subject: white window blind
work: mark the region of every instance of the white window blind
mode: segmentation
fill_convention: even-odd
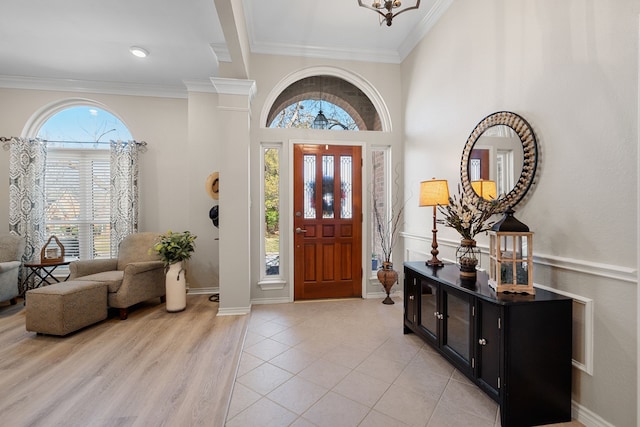
[[[109,258],[110,254],[110,154],[108,150],[100,149],[81,150],[59,149],[49,149],[47,154],[45,180],[45,191],[46,205],[45,214],[46,230],[48,235],[56,235],[65,248],[65,257],[82,259]]]

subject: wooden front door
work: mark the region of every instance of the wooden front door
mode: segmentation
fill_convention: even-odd
[[[362,293],[362,185],[362,170],[361,147],[351,146],[308,145],[294,145],[294,300],[309,299],[349,297],[360,297]]]
[[[477,165],[479,172],[479,176],[470,176],[472,180],[490,180],[490,150],[486,149],[480,149],[476,148],[471,151],[470,162]]]

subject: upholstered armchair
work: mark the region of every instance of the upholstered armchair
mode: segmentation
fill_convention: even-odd
[[[165,291],[165,283],[164,266],[157,254],[149,251],[159,238],[159,233],[143,232],[127,236],[120,244],[117,259],[103,259],[74,261],[69,264],[70,272],[69,280],[86,280],[107,283],[108,287],[108,306],[114,308],[118,308],[122,321],[128,317],[128,309],[135,304],[155,298],[160,298],[164,303]]]
[[[26,243],[24,238],[10,233],[0,234],[0,301],[5,301],[9,300],[13,306],[17,303],[16,297],[20,294],[19,283],[19,274]]]

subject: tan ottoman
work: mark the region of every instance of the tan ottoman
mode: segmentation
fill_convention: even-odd
[[[107,284],[102,282],[74,280],[59,283],[31,290],[26,293],[26,330],[43,334],[60,335],[66,335],[77,330],[107,318],[108,314],[107,307]]]

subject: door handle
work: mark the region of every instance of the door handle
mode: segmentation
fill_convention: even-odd
[[[295,230],[296,233],[298,234],[302,234],[307,232],[307,230],[305,229],[303,229],[299,227],[298,226]]]
[[[478,342],[480,345],[484,345],[482,346],[486,345],[487,342],[486,341],[484,338],[481,338],[481,340],[480,338]]]

